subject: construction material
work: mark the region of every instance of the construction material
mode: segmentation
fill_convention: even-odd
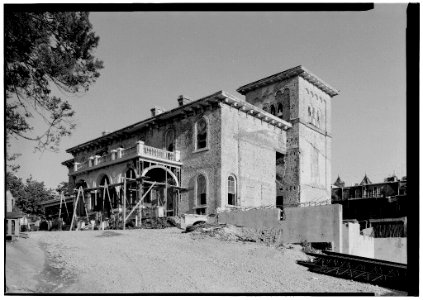
[[[328,251],[322,251],[322,254],[318,253],[306,252],[307,255],[313,256],[313,261],[297,261],[297,263],[308,267],[310,271],[329,275],[339,277],[376,284],[383,285],[387,287],[403,290],[406,290],[407,265],[403,264],[351,255]]]
[[[153,182],[149,189],[147,191],[142,197],[139,201],[134,207],[131,211],[125,219],[124,217],[124,221],[125,223],[128,219],[136,209],[140,206],[144,199],[149,193],[155,185],[156,183],[157,182]]]

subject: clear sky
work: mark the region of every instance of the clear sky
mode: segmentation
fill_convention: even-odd
[[[339,174],[348,185],[361,181],[365,171],[373,182],[381,181],[395,171],[397,176],[406,176],[406,80],[405,57],[406,4],[376,4],[375,10],[364,12],[142,12],[91,13],[90,19],[101,41],[95,55],[104,61],[105,66],[97,83],[93,85],[88,93],[76,96],[67,96],[76,112],[77,127],[72,136],[63,140],[59,152],[33,153],[33,143],[12,140],[12,152],[23,153],[18,162],[22,165],[18,175],[26,179],[31,173],[36,180],[43,181],[50,187],[55,187],[62,181],[67,181],[67,169],[60,163],[72,156],[64,151],[78,144],[100,136],[103,130],[113,131],[146,118],[150,116],[150,108],[157,105],[169,110],[177,105],[177,98],[181,93],[194,100],[220,90],[224,90],[244,100],[235,90],[242,85],[298,65],[303,66],[340,91],[340,95],[333,98],[332,111],[333,118],[332,173],[333,182]]]

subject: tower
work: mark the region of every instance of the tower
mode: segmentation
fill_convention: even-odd
[[[331,103],[332,97],[339,95],[337,91],[302,66],[298,66],[240,87],[237,91],[246,97],[246,101],[292,124],[291,128],[287,130],[286,153],[276,153],[277,198],[279,203],[282,201],[284,205],[295,204],[302,202],[316,202],[330,200],[331,196]]]

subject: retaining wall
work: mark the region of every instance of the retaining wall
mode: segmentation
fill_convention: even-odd
[[[407,238],[403,237],[404,238],[398,237],[392,237],[388,238],[375,238],[374,241],[375,251],[374,249],[375,254],[374,258],[379,259],[395,262],[407,264]]]
[[[285,214],[283,220],[280,220],[280,210],[276,208],[258,209],[254,209],[243,211],[222,212],[218,214],[218,224],[229,224],[253,228],[257,230],[271,230],[277,237],[281,241],[285,243],[299,243],[304,241],[311,242],[333,242],[333,251],[342,252],[342,207],[338,204],[321,206],[285,208]]]
[[[342,253],[360,256],[371,258],[375,258],[375,239],[371,237],[360,234],[360,227],[359,223],[345,223],[342,228],[343,234],[342,233],[343,241]]]

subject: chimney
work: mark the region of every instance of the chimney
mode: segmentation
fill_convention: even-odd
[[[104,136],[110,133],[110,132],[106,130],[102,132],[102,136]]]
[[[187,98],[182,95],[181,94],[178,98],[178,102],[179,106],[182,106],[190,102],[191,100]]]
[[[152,117],[154,117],[164,112],[165,111],[161,108],[157,106],[156,106],[152,108],[151,111]]]

